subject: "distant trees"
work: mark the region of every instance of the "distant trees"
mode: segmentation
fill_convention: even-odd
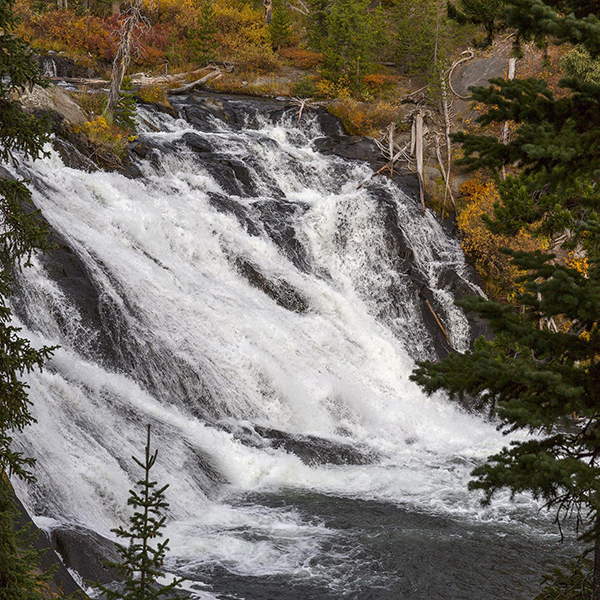
[[[345,80],[348,86],[354,88],[359,87],[361,76],[369,72],[379,47],[384,44],[381,9],[370,9],[370,0],[311,0],[309,19],[310,27],[309,40],[313,48],[322,52],[324,65],[322,75],[333,80]]]
[[[505,0],[457,0],[448,2],[448,15],[459,23],[465,24],[469,23],[482,26],[486,32],[485,44],[488,45],[492,43],[494,36],[501,27],[503,12],[505,5]]]
[[[195,62],[205,64],[215,59],[217,45],[216,36],[218,31],[216,26],[214,9],[211,0],[202,0],[200,11],[195,27],[188,29],[188,43],[190,50],[190,58]]]
[[[274,50],[280,50],[282,46],[287,46],[291,40],[292,30],[290,12],[284,1],[280,0],[280,2],[275,3],[273,17],[269,27],[270,39]]]
[[[396,63],[408,74],[433,68],[434,64],[446,53],[447,40],[449,33],[448,20],[446,14],[446,4],[441,0],[396,0],[393,9],[394,32],[392,36],[393,55]]]
[[[538,252],[511,252],[512,264],[524,272],[516,300],[521,310],[480,299],[468,299],[461,304],[487,318],[496,335],[494,341],[477,340],[471,352],[452,355],[438,363],[421,362],[412,377],[428,392],[444,389],[454,398],[470,397],[498,417],[505,431],[526,430],[536,435],[523,441],[516,441],[475,469],[469,488],[483,491],[486,503],[503,487],[515,493],[529,491],[556,512],[557,522],[574,516],[594,557],[589,571],[581,575],[582,562],[570,576],[554,576],[550,585],[563,596],[549,593],[540,597],[600,600],[600,191],[598,184],[600,169],[600,86],[573,78],[561,82],[565,92],[557,99],[543,80],[493,80],[490,88],[472,89],[473,98],[488,107],[478,121],[483,125],[511,120],[515,129],[506,145],[493,136],[460,134],[454,137],[463,143],[464,162],[470,169],[487,168],[499,173],[503,166],[518,171],[499,186],[500,200],[488,225],[496,233],[513,236],[522,231],[561,237],[567,248],[575,249],[584,259],[563,264],[552,255]],[[577,0],[548,3],[537,0],[505,0],[504,22],[515,24],[520,38],[580,43],[593,58],[600,54],[600,6],[590,6],[594,13],[577,18],[581,8]],[[562,594],[574,581],[583,583],[586,589]]]

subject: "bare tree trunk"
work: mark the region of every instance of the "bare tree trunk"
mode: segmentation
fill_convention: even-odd
[[[415,150],[416,166],[419,185],[419,191],[420,201],[424,212],[425,211],[424,184],[424,178],[423,173],[424,169],[423,154],[423,115],[420,111],[416,116],[415,125]]]
[[[516,63],[516,58],[509,58],[508,75],[508,79],[512,81],[515,77]],[[506,146],[508,144],[509,126],[509,122],[505,121],[503,128],[503,142]],[[505,180],[506,178],[506,170],[504,166],[502,168],[502,179]]]
[[[120,1],[118,0],[112,0],[111,5],[111,14],[114,16],[118,15],[121,13],[120,6]]]
[[[272,0],[264,0],[263,2],[264,10],[264,14],[265,22],[269,25],[272,21]]]
[[[114,111],[118,103],[120,94],[120,88],[130,63],[131,57],[131,52],[134,40],[134,29],[142,23],[141,8],[141,0],[134,0],[128,9],[128,15],[123,24],[121,35],[121,41],[113,63],[109,96],[108,107],[108,111]]]

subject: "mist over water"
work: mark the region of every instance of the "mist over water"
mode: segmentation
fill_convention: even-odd
[[[246,121],[235,125],[213,117],[202,132],[184,119],[141,108],[140,141],[151,150],[136,162],[140,177],[67,168],[57,153],[28,166],[23,174],[32,180],[35,202],[82,263],[95,291],[93,320],[39,259],[22,274],[17,310],[21,324],[35,344],[61,345],[44,371],[29,376],[35,424],[18,437],[23,450],[37,459],[35,486],[15,484],[24,503],[45,529],[77,525],[113,539],[110,529],[126,522],[128,492],[138,477],[131,456],[141,454],[146,423],[153,424],[153,445],[160,451],[153,477],[169,485],[169,567],[200,583],[189,585],[200,598],[527,598],[536,570],[533,545],[554,543],[551,529],[530,498],[501,496],[486,510],[466,487],[473,466],[507,442],[492,424],[439,396],[427,397],[408,379],[417,359],[434,357],[434,330],[427,324],[419,287],[427,287],[454,348],[465,351],[470,341],[469,323],[457,307],[446,275],[450,272],[476,294],[457,242],[394,183],[372,176],[369,166],[318,153],[313,143],[322,133],[315,115],[298,127],[293,112],[273,117],[248,110]],[[390,214],[410,252],[410,272],[400,267]],[[500,576],[486,577],[491,565]]]

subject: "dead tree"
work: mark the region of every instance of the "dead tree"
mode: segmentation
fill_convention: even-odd
[[[301,0],[295,0],[296,3],[297,1],[297,5],[290,2],[287,3],[288,8],[295,10],[306,16],[310,15],[309,7]]]
[[[509,58],[508,75],[508,80],[512,80],[515,78],[516,64],[516,58]],[[508,144],[509,132],[509,120],[505,120],[503,127],[503,144],[506,145]],[[506,178],[506,169],[504,165],[502,167],[502,179],[505,180]]]
[[[118,103],[120,95],[120,88],[130,63],[131,59],[131,53],[134,49],[136,45],[136,38],[141,29],[148,27],[147,19],[142,15],[142,0],[131,0],[126,12],[120,31],[120,44],[113,62],[108,105],[108,111],[114,111]]]
[[[424,162],[423,153],[424,125],[424,119],[423,114],[420,110],[415,116],[414,127],[414,152],[416,163],[416,168],[419,186],[419,196],[423,211],[426,211],[425,202]]]
[[[402,148],[396,143],[395,138],[396,127],[395,123],[390,123],[387,128],[381,131],[379,139],[374,140],[381,151],[382,155],[387,162],[384,166],[375,173],[376,175],[388,170],[391,178],[394,174],[394,167],[396,163],[401,160],[406,162],[412,167],[412,159],[410,155],[409,144],[405,144]]]
[[[448,81],[450,89],[454,95],[461,99],[466,100],[471,100],[471,95],[463,96],[458,93],[454,88],[452,83],[452,79],[454,71],[459,65],[475,57],[475,52],[470,48],[469,48],[461,53],[461,58],[453,63],[449,70],[448,75]]]
[[[446,82],[446,76],[450,75],[450,70],[443,74],[440,81],[441,87],[441,97],[440,99],[441,109],[444,121],[444,135],[446,150],[446,165],[444,166],[440,149],[438,137],[435,137],[436,154],[445,184],[445,188],[442,213],[444,215],[448,198],[449,197],[453,206],[455,207],[455,202],[450,184],[450,180],[452,164],[451,125],[451,100]]]
[[[265,0],[263,1],[264,11],[264,17],[265,21],[267,24],[271,24],[272,20],[272,0]]]

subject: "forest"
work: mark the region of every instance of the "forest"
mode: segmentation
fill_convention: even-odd
[[[373,172],[357,190],[375,180],[410,181],[422,215],[431,214],[455,236],[484,293],[457,299],[465,315],[477,315],[490,329],[460,352],[436,296],[419,293],[427,317],[448,348],[441,356],[416,356],[410,379],[428,395],[442,394],[509,436],[510,442],[474,465],[467,485],[485,508],[507,491],[512,499],[525,494],[553,518],[558,532],[577,538],[570,556],[552,568],[539,565],[537,600],[600,600],[600,124],[600,9],[596,2],[571,0],[305,0],[0,0],[0,163],[0,211],[3,228],[0,240],[0,343],[2,348],[0,418],[0,596],[11,600],[62,596],[22,531],[15,529],[15,505],[10,480],[35,485],[38,467],[17,440],[35,422],[28,378],[50,364],[60,345],[33,344],[15,319],[12,298],[21,291],[20,273],[52,249],[48,226],[36,208],[30,182],[6,170],[47,156],[49,140],[62,136],[108,172],[124,173],[144,147],[144,135],[159,131],[140,106],[178,117],[177,99],[200,91],[228,98],[269,98],[294,108],[299,128],[305,111],[322,111],[338,119],[350,140],[371,138]],[[145,463],[133,459],[146,472],[140,494],[155,487],[154,505],[132,491],[127,503],[154,511],[131,519],[132,529],[111,529],[130,544],[119,550],[127,585],[120,591],[97,583],[97,593],[106,598],[148,599],[174,595],[182,580],[160,587],[168,539],[147,559],[149,538],[161,536],[168,514],[162,483],[150,482],[149,471],[158,455],[151,455],[149,425]],[[46,95],[60,79],[72,85],[65,93],[82,118],[57,125],[48,112],[22,110],[34,85]],[[301,314],[309,303],[282,278],[266,286],[264,273],[238,258],[237,272],[252,278]],[[494,65],[495,72],[456,92],[457,75],[474,65]],[[59,61],[68,66],[69,77],[39,67]]]

